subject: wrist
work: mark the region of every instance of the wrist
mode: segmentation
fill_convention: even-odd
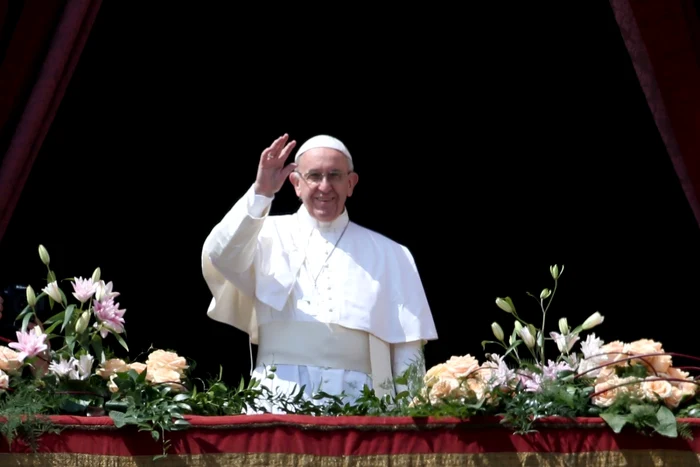
[[[263,196],[269,198],[273,198],[275,193],[260,187],[256,182],[253,187],[254,193],[257,195]]]

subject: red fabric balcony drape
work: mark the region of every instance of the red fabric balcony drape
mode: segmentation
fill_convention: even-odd
[[[659,1],[637,0],[609,0],[648,104],[696,220],[700,223],[700,104],[700,2],[689,0],[667,0]]]
[[[78,61],[101,4],[101,0],[32,0],[20,1],[0,0],[0,154],[3,154],[0,166],[0,240],[4,234],[36,157],[53,120]]]

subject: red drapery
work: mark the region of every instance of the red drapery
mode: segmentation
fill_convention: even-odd
[[[609,0],[634,67],[659,131],[674,165],[676,172],[696,219],[700,224],[700,112],[700,13],[694,5],[693,0],[673,0],[655,1],[633,0]]]
[[[4,154],[0,168],[0,240],[4,234],[31,169],[76,66],[101,4],[101,0],[28,0],[20,2],[0,1],[0,128],[0,149]]]
[[[542,465],[559,466],[575,465],[601,467],[611,465],[698,465],[700,457],[699,419],[681,419],[692,433],[692,439],[641,434],[630,428],[616,434],[599,418],[581,418],[574,420],[560,418],[542,419],[532,427],[537,431],[526,434],[516,434],[496,417],[478,417],[473,419],[389,417],[318,417],[298,415],[240,415],[217,417],[187,417],[193,426],[184,431],[164,433],[169,444],[168,458],[154,461],[153,457],[163,453],[162,439],[156,441],[147,433],[132,426],[116,429],[109,417],[84,417],[54,416],[53,421],[65,429],[59,434],[44,434],[40,439],[36,454],[20,443],[0,443],[0,462],[4,465],[88,466],[93,465],[128,466],[175,466],[274,465],[365,466],[497,465],[502,466]]]

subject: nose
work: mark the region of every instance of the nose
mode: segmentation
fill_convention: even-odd
[[[332,191],[332,184],[329,182],[327,177],[323,177],[323,178],[319,185],[318,186],[319,191],[321,191],[325,193]]]

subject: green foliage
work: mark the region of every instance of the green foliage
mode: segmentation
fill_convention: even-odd
[[[59,433],[63,430],[46,416],[54,413],[60,403],[54,393],[42,390],[33,380],[16,380],[15,385],[0,398],[0,433],[10,446],[17,439],[24,441],[34,453],[38,450],[40,437],[45,433]]]
[[[601,417],[617,434],[627,427],[643,433],[674,437],[691,437],[690,427],[677,421],[681,417],[700,418],[700,402],[693,392],[676,408],[669,408],[663,398],[643,396],[641,390],[621,391],[608,406],[594,404],[595,396],[618,389],[613,385],[597,393],[596,370],[612,364],[614,378],[636,388],[652,374],[646,360],[609,359],[604,355],[585,356],[572,348],[584,332],[602,323],[603,318],[597,311],[582,324],[571,329],[565,317],[558,320],[558,331],[546,332],[546,320],[564,268],[549,267],[554,284],[537,295],[526,294],[537,301],[538,327],[527,319],[512,297],[498,298],[495,305],[515,320],[512,332],[507,336],[498,322],[491,324],[496,341],[483,341],[481,345],[497,345],[503,354],[488,354],[481,364],[472,356],[455,357],[424,372],[425,364],[421,358],[394,380],[398,395],[380,397],[366,386],[352,402],[345,395],[320,392],[309,397],[302,386],[287,394],[273,392],[265,383],[276,377],[274,367],[262,381],[253,378],[230,387],[224,382],[222,368],[216,378],[204,379],[189,376],[197,362],[187,361],[173,352],[152,351],[146,363],[122,361],[110,348],[108,337],[126,351],[125,331],[100,312],[114,292],[101,279],[98,267],[90,280],[99,285],[94,295],[78,304],[69,304],[49,264],[48,251],[40,246],[40,257],[47,268],[47,285],[37,297],[30,285],[27,291],[28,307],[19,315],[20,329],[46,335],[47,349],[28,356],[19,367],[0,372],[0,382],[7,376],[8,387],[0,393],[0,433],[10,444],[20,439],[37,451],[41,434],[61,432],[46,416],[60,414],[107,414],[118,428],[132,426],[149,433],[154,441],[162,443],[163,452],[155,458],[165,457],[170,447],[169,432],[189,429],[188,415],[217,416],[269,412],[271,407],[284,413],[319,416],[389,416],[470,418],[480,416],[500,416],[503,424],[519,435],[537,430],[539,422],[548,417]],[[36,312],[39,301],[46,300],[54,315],[41,322]],[[577,371],[586,357],[594,360],[586,371]],[[546,359],[556,345],[558,353],[554,359]],[[684,384],[695,380],[666,378]],[[160,359],[149,360],[158,352]]]

